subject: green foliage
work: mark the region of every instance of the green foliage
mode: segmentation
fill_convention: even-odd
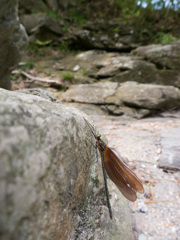
[[[70,50],[68,45],[66,41],[62,41],[59,45],[59,50],[61,51],[68,52]]]
[[[48,76],[51,76],[51,71],[46,71],[46,75]]]
[[[27,47],[28,50],[30,51],[34,51],[38,49],[38,46],[37,45],[33,43],[29,43]]]
[[[48,16],[55,19],[59,18],[58,13],[53,11],[49,11],[48,14]]]
[[[72,82],[72,81],[74,78],[74,74],[70,72],[64,72],[63,75],[63,79],[68,81],[71,82]]]
[[[140,10],[137,10],[135,13],[135,17],[139,17],[141,13]]]
[[[175,1],[159,0],[154,1],[150,0],[135,0],[137,1],[131,0],[122,1],[120,0],[114,0],[114,9],[116,9],[116,17],[117,21],[118,19],[125,24],[134,24],[140,28],[147,28],[151,26],[153,26],[154,23],[158,21],[162,21],[162,19],[166,19],[171,16],[172,16],[172,18],[178,14],[178,11],[173,11],[174,9],[178,10],[178,5],[180,8],[180,0]],[[118,14],[118,10],[119,12],[119,17]]]
[[[119,32],[120,29],[118,28],[120,27],[116,27],[111,31],[115,32]]]
[[[82,25],[86,23],[87,22],[87,18],[84,18],[86,17],[82,15],[81,12],[78,11],[74,9],[75,10],[71,10],[69,14],[70,18],[73,23]]]
[[[82,71],[82,75],[85,76],[87,75],[87,69],[83,68]]]
[[[158,32],[156,39],[153,41],[158,44],[158,43],[163,44],[168,44],[175,40],[177,40],[172,34],[168,33],[166,33],[160,32],[159,34]]]
[[[49,45],[52,41],[53,40],[41,41],[37,39],[36,38],[36,42],[35,43],[40,46],[45,46]]]
[[[19,81],[19,75],[15,74],[17,75],[12,75],[11,78],[11,80],[15,82]]]
[[[61,27],[62,32],[64,33],[68,32],[69,28],[67,25],[65,25]]]

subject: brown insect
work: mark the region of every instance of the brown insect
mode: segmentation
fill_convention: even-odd
[[[136,192],[138,192],[142,194],[144,193],[144,189],[142,184],[140,180],[134,172],[124,164],[122,159],[118,156],[117,156],[113,150],[106,145],[106,143],[101,140],[101,135],[96,135],[94,130],[91,124],[85,119],[85,120],[94,136],[96,140],[96,145],[101,155],[101,159],[103,172],[107,202],[109,210],[110,217],[112,220],[112,212],[109,197],[109,193],[107,183],[107,178],[106,173],[107,173],[109,177],[116,185],[120,191],[127,199],[131,201],[135,201],[137,198]]]

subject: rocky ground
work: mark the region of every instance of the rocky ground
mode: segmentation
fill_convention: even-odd
[[[169,18],[167,14],[165,19],[171,19],[167,25],[163,20],[160,24],[160,14],[148,30],[146,24],[140,28],[140,23],[136,27],[122,23],[121,19],[114,18],[103,21],[96,15],[97,5],[92,5],[94,14],[85,16],[95,18],[87,21],[84,15],[80,16],[78,11],[59,13],[48,9],[57,9],[53,4],[45,9],[43,1],[36,5],[32,4],[28,5],[29,1],[20,1],[20,22],[25,26],[30,44],[23,60],[11,74],[12,90],[16,90],[28,88],[43,88],[53,92],[52,101],[54,97],[58,98],[66,104],[73,105],[89,114],[103,134],[107,136],[110,146],[116,148],[122,155],[127,157],[127,164],[135,170],[143,182],[146,192],[143,196],[139,196],[135,203],[130,203],[130,208],[132,212],[134,239],[139,240],[176,240],[180,238],[179,205],[179,197],[180,143],[180,73],[179,69],[180,57],[180,46],[179,33],[178,18]],[[27,37],[24,27],[18,23],[17,8],[17,2],[11,1],[2,7],[1,14],[5,21],[1,23],[2,34],[0,41],[2,46],[1,51],[1,63],[3,67],[0,72],[1,78],[1,87],[11,89],[9,74],[19,61],[27,42]],[[117,229],[124,228],[125,218],[123,212],[128,213],[127,209],[121,208],[119,202],[123,202],[115,186],[109,181],[113,211],[122,219],[122,223],[118,225]],[[107,239],[111,238],[106,233],[113,234],[105,224],[102,228]],[[115,220],[109,224],[116,228]],[[171,25],[176,25],[173,29],[171,36]],[[81,11],[90,9],[82,7]],[[14,59],[8,57],[10,52]],[[99,5],[100,13],[103,6]],[[107,19],[105,14],[102,19]],[[110,221],[104,218],[104,222]],[[108,10],[107,6],[103,11]],[[97,231],[101,232],[101,227]],[[115,236],[119,240],[119,235]],[[64,13],[69,17],[65,17]]]
[[[174,108],[179,108],[180,100],[178,60],[178,54],[174,52],[173,45],[161,46],[153,45],[150,50],[148,46],[142,53],[142,47],[137,51],[141,56],[133,56],[133,53],[129,54],[109,53],[102,51],[88,51],[80,53],[73,53],[60,57],[58,53],[51,50],[52,56],[40,57],[35,63],[32,69],[28,69],[23,70],[23,66],[27,67],[30,62],[26,55],[26,63],[23,63],[20,68],[13,73],[12,77],[17,78],[19,82],[14,81],[13,90],[34,87],[41,87],[53,91],[55,96],[63,100],[65,104],[74,106],[84,111],[89,114],[102,133],[106,135],[109,141],[109,146],[116,148],[120,153],[128,159],[127,164],[134,169],[142,180],[146,191],[145,196],[139,196],[138,200],[134,203],[129,204],[132,213],[133,223],[134,239],[143,240],[176,240],[180,238],[179,185],[180,176],[178,171],[180,168],[180,112],[173,111]],[[116,202],[117,195],[115,187],[109,182],[112,197],[111,201]],[[168,55],[169,53],[176,64],[171,65]],[[52,88],[51,82],[56,85],[56,88]],[[179,49],[179,41],[176,42],[177,49]],[[162,113],[167,108],[169,112]],[[120,116],[110,116],[109,113]],[[152,117],[140,119],[149,115]],[[158,58],[161,54],[161,60]],[[18,78],[21,74],[22,78]]]
[[[127,164],[132,167],[143,181],[146,193],[133,203],[129,203],[132,215],[133,221],[134,239],[143,240],[178,240],[180,237],[180,227],[179,194],[180,194],[179,189],[180,175],[177,169],[180,169],[180,160],[179,156],[180,142],[180,112],[176,113],[167,113],[162,116],[138,120],[116,117],[112,117],[95,115],[91,115],[91,117],[102,133],[105,134],[109,141],[109,146],[116,148],[121,155],[127,157]],[[113,189],[110,189],[113,199]]]

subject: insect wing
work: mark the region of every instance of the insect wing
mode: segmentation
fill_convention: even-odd
[[[142,184],[134,172],[131,171],[120,159],[110,148],[106,147],[105,146],[104,153],[104,163],[106,171],[111,180],[114,182],[121,192],[127,199],[131,201],[135,201],[137,199],[136,192],[143,193],[144,193],[144,189]]]

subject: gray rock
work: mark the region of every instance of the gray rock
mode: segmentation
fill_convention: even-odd
[[[40,13],[36,13],[38,14],[29,14],[29,16],[27,15],[22,18],[22,22],[27,26],[30,37],[29,36],[30,42],[36,43],[37,39],[43,42],[47,41],[47,44],[50,44],[52,40],[58,40],[59,37],[63,35],[62,26],[63,28],[64,23],[59,19],[54,19]],[[34,16],[34,20],[33,18]]]
[[[21,91],[13,92],[0,89],[0,192],[0,237],[7,240],[46,239],[78,239],[86,233],[89,236],[96,236],[96,239],[109,239],[109,235],[114,239],[132,240],[131,220],[126,199],[117,196],[121,195],[117,189],[118,193],[111,198],[114,218],[112,223],[108,215],[108,210],[105,203],[104,186],[102,172],[99,167],[91,166],[96,156],[96,152],[92,143],[94,139],[90,130],[82,117],[86,116],[74,108],[67,107],[53,100],[51,96],[41,90],[38,97],[38,89],[32,90],[33,95],[19,92]],[[101,227],[101,231],[98,231],[97,224]],[[113,183],[110,183],[110,189]]]
[[[17,12],[18,10],[18,1],[16,0],[11,0],[9,1],[1,1],[0,14],[0,20],[1,18],[0,27],[0,57],[1,55],[0,62],[0,87],[2,88],[9,89],[11,88],[10,79],[10,74],[12,70],[18,63],[21,59],[22,56],[24,52],[24,48],[26,47],[28,40],[24,27],[19,23]]]
[[[166,45],[156,44],[145,46],[139,47],[131,52],[133,53],[133,54],[141,56],[150,61],[156,64],[159,68],[164,68],[180,70],[180,40],[177,41],[175,41],[170,44]]]
[[[64,102],[65,105],[72,106],[77,108],[82,111],[88,115],[106,115],[107,113],[107,111],[104,111],[102,108],[102,106],[97,105],[93,104],[79,103],[72,102],[74,103],[70,102],[71,103],[67,102]]]
[[[57,98],[55,98],[54,94],[52,92],[44,90],[37,88],[38,89],[34,88],[32,89],[25,89],[17,91],[18,92],[29,94],[38,96],[43,98],[48,99],[53,102],[58,102]]]
[[[165,111],[163,110],[178,108],[180,105],[180,90],[177,88],[171,86],[167,86],[151,84],[141,84],[134,82],[129,82],[121,83],[119,87],[118,83],[106,81],[107,82],[103,82],[92,84],[84,84],[74,85],[61,96],[61,100],[67,102],[72,102],[93,104],[102,105],[102,109],[114,115],[121,115],[123,114],[137,118],[145,117],[149,115],[155,111]]]
[[[107,53],[106,55],[105,53],[103,59],[98,63],[97,61],[97,69],[100,68],[100,70],[99,70],[93,74],[91,74],[91,77],[100,78],[106,78],[115,76],[119,73],[126,70],[130,70],[133,69],[133,65],[134,61],[138,61],[139,59],[132,56],[121,56],[120,54],[114,53]],[[114,80],[115,82],[119,82],[115,80]],[[113,79],[111,80],[113,81]]]
[[[166,86],[150,84],[141,84],[134,82],[125,82],[120,85],[117,89],[115,95],[115,100],[114,98],[115,103],[120,105],[123,104],[130,107],[140,108],[154,110],[162,110],[167,109],[176,108],[180,106],[180,90],[177,88],[170,86]],[[112,101],[112,98],[110,98],[110,101]],[[107,101],[109,100],[107,97]]]
[[[161,139],[162,152],[160,156],[160,161],[159,166],[166,169],[176,169],[180,170],[180,128],[171,128],[173,129],[164,130],[162,133],[162,141]]]
[[[143,213],[147,213],[148,211],[147,205],[142,201],[138,202],[138,211]]]
[[[19,8],[26,13],[28,12],[29,13],[34,13],[45,12],[49,9],[48,8],[44,2],[43,1],[29,0],[19,0]]]
[[[100,107],[111,114],[119,116],[124,114],[124,112],[122,108],[113,104],[112,105],[110,104],[111,105],[107,105]]]
[[[110,114],[113,115],[119,116],[124,115],[139,119],[140,119],[149,115],[150,115],[151,111],[147,109],[139,109],[127,107],[122,105],[123,106],[120,106],[111,104],[109,105],[105,105],[101,106],[101,108]]]
[[[32,239],[49,239],[53,236],[59,235],[63,239],[68,239],[67,235],[72,231],[73,208],[78,209],[82,201],[88,178],[89,172],[85,167],[90,166],[93,155],[90,154],[92,146],[88,147],[84,145],[86,141],[85,130],[86,126],[83,120],[81,113],[74,109],[66,107],[61,104],[52,102],[46,98],[18,92],[10,92],[1,89],[0,94],[0,136],[1,142],[0,147],[1,191],[1,211],[1,232],[4,239],[27,239],[31,236]],[[69,229],[69,233],[63,230],[63,224],[65,229]]]
[[[130,107],[124,106],[120,106],[120,107],[125,115],[138,119],[140,119],[148,116],[152,113],[151,110],[147,109],[139,108],[141,109],[137,108]]]
[[[113,65],[110,65],[110,64],[106,66],[100,69],[100,70],[95,73],[90,75],[92,77],[99,79],[112,77],[119,72],[119,68]]]
[[[34,13],[32,14],[25,14],[20,16],[20,21],[24,26],[28,34],[31,34],[38,30],[40,26],[42,26],[44,23],[45,25],[46,15],[42,13]]]
[[[133,81],[141,83],[150,83],[162,85],[167,85],[174,86],[180,88],[180,72],[177,70],[166,70],[162,69],[160,70],[156,68],[155,64],[147,62],[147,61],[140,60],[137,58],[138,59],[133,59],[129,61],[126,65],[127,66],[126,71],[122,71],[115,75],[112,79],[112,81],[122,83],[120,82]]]
[[[82,29],[74,34],[70,39],[71,43],[71,46],[75,47],[79,49],[102,49],[110,51],[110,50],[117,51],[129,51],[133,49],[139,45],[135,42],[135,41],[132,29],[127,31],[127,27],[123,29],[121,25],[116,27],[119,28],[119,32],[117,33],[112,34],[111,28],[107,22],[107,26],[103,29],[102,33],[97,33],[101,31],[101,27],[97,25],[98,26],[93,27],[88,25],[84,26],[84,29]],[[115,27],[114,25],[113,30]]]
[[[89,51],[83,52],[72,57],[72,55],[65,57],[61,62],[61,68],[62,66],[66,69],[70,69],[73,72],[74,66],[78,65],[81,69],[74,75],[84,83],[87,76],[90,77],[91,83],[97,81],[96,79],[102,79],[106,78],[106,80],[120,83],[128,81],[133,81],[141,83],[164,85],[171,86],[180,87],[180,74],[179,70],[162,69],[158,69],[155,64],[146,61],[141,57],[134,56],[128,55],[124,55],[117,53],[108,53],[104,51],[96,50]],[[85,82],[90,82],[89,80]]]
[[[93,84],[86,84],[72,85],[69,90],[66,91],[62,96],[61,100],[68,102],[90,103],[99,104],[104,104],[107,97],[113,95],[115,92],[116,87],[117,89],[118,84],[107,81],[106,82],[102,82]]]

